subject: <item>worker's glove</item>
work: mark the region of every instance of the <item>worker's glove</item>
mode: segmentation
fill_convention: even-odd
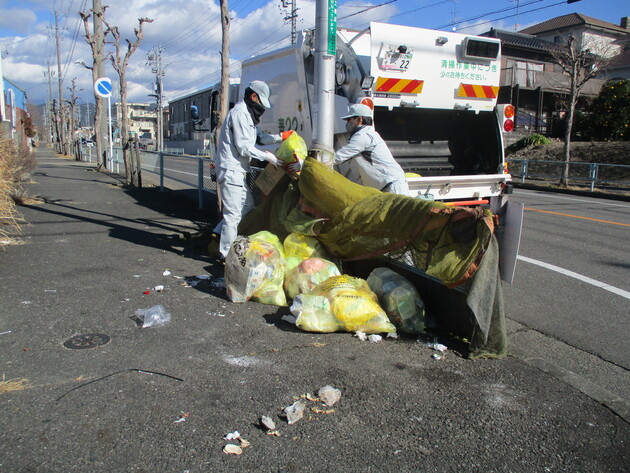
[[[272,153],[268,151],[263,151],[264,155],[263,154],[262,159],[266,161],[275,166],[281,166],[285,163],[284,162],[278,158]]]
[[[288,130],[290,131],[285,131],[280,134],[281,138],[282,141],[286,140],[290,136],[296,132],[293,130]]]
[[[288,171],[293,174],[298,174],[301,170],[303,165],[303,161],[299,159],[297,159],[297,161],[292,163],[287,166]]]

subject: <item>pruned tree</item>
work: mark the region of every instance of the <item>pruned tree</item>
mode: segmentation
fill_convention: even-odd
[[[564,186],[568,185],[570,154],[571,136],[577,102],[584,87],[588,82],[599,74],[610,62],[610,47],[605,45],[596,45],[591,49],[585,49],[572,34],[567,39],[566,45],[550,51],[555,63],[559,65],[569,80],[569,88],[567,102],[567,110],[564,134],[564,166],[560,184]]]
[[[105,59],[104,50],[105,35],[98,28],[99,20],[98,15],[104,10],[99,1],[94,3],[94,7],[90,13],[86,12],[78,12],[83,21],[86,40],[91,48],[93,60],[91,67],[81,60],[79,63],[92,72],[93,83],[100,78],[100,72]],[[99,96],[94,91],[95,103],[94,124],[96,147],[96,153],[98,158],[97,170],[101,171],[107,167],[107,159],[106,148],[102,131],[104,126],[102,122],[103,112],[103,108],[106,107],[104,99]],[[90,17],[93,17],[94,27],[94,34],[90,34],[89,21]]]
[[[132,151],[129,139],[129,126],[127,108],[127,92],[126,71],[131,57],[138,48],[143,38],[143,27],[144,23],[152,23],[154,19],[144,18],[138,18],[138,27],[134,29],[135,41],[124,39],[128,46],[123,57],[122,53],[121,36],[118,27],[110,25],[104,17],[105,7],[99,15],[106,27],[106,32],[112,35],[115,49],[114,53],[109,55],[113,68],[119,74],[121,109],[121,120],[120,131],[121,143],[123,150],[123,156],[125,167],[125,175],[126,185],[131,186],[138,186],[138,173],[131,158]]]
[[[77,92],[84,89],[77,89],[76,83],[77,79],[76,77],[71,80],[72,86],[67,88],[70,92],[71,96],[71,99],[67,101],[68,107],[69,117],[67,121],[69,128],[68,139],[71,144],[71,148],[75,155],[75,159],[79,161],[78,147],[76,139],[76,114],[77,96]]]

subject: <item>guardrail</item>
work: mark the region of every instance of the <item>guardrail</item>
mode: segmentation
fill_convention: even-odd
[[[169,188],[184,189],[195,189],[197,193],[198,207],[204,209],[205,193],[217,194],[216,179],[214,173],[214,159],[199,155],[194,156],[176,153],[139,150],[140,161],[144,181],[150,180],[163,191],[167,180]],[[112,160],[108,162],[108,169],[117,174],[124,174],[125,170],[122,148],[113,148]],[[252,172],[248,174],[248,184],[250,188],[255,189],[254,181],[263,169],[256,167],[252,167]],[[95,153],[89,154],[85,146],[83,156],[86,161],[88,156],[95,161]],[[149,174],[153,179],[147,178]]]
[[[576,162],[568,162],[569,170],[569,180],[571,184],[588,186],[592,192],[596,187],[601,188],[630,189],[630,165],[622,165]],[[547,161],[523,159],[508,159],[508,169],[514,179],[520,179],[521,183],[525,183],[525,180],[551,180],[560,181],[567,161]]]

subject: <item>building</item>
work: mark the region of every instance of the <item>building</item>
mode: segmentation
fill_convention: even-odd
[[[623,18],[619,26],[574,13],[536,24],[519,32],[514,32],[492,29],[483,35],[502,39],[502,60],[499,99],[499,103],[512,103],[517,107],[516,127],[525,132],[536,132],[552,135],[561,133],[560,119],[564,113],[569,90],[569,78],[555,62],[553,54],[559,51],[565,46],[569,36],[573,35],[581,47],[611,58],[611,66],[623,54],[623,41],[628,37],[627,18]],[[582,90],[578,108],[585,108],[591,99],[597,96],[605,80],[619,75],[611,69],[603,71],[597,78],[589,80]]]
[[[4,108],[1,112],[2,117],[1,126],[2,134],[13,139],[20,150],[31,150],[31,140],[35,135],[36,131],[30,116],[27,111],[27,97],[26,92],[10,81],[6,78],[2,78],[2,100]]]
[[[621,18],[620,26],[577,13],[572,13],[567,15],[554,18],[521,30],[520,33],[531,35],[543,40],[559,44],[566,44],[568,36],[575,37],[577,46],[582,50],[588,49],[597,54],[613,57],[623,53],[623,47],[616,42],[626,37],[630,32],[629,17]]]
[[[127,113],[130,137],[135,137],[142,143],[148,146],[150,145],[155,146],[157,131],[157,109],[155,104],[127,103]],[[112,132],[114,136],[114,141],[120,145],[120,129],[122,118],[122,104],[118,102],[113,105],[112,117],[113,121]]]

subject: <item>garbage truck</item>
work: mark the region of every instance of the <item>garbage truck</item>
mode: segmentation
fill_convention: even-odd
[[[335,150],[346,142],[345,124],[339,117],[346,115],[350,104],[364,103],[373,109],[375,127],[407,174],[411,196],[442,201],[454,205],[489,205],[498,220],[497,236],[501,247],[501,276],[508,282],[512,281],[520,237],[523,209],[522,205],[509,201],[507,196],[511,191],[511,180],[504,157],[503,133],[511,131],[513,108],[508,105],[497,105],[501,58],[501,45],[499,39],[374,22],[364,31],[338,28],[335,64],[334,116]],[[262,116],[259,129],[272,134],[293,129],[302,136],[310,147],[318,109],[315,97],[315,31],[309,30],[298,33],[295,44],[243,61],[240,82],[242,88],[254,80],[263,80],[270,85],[272,108]],[[354,171],[350,165],[338,170],[351,179]]]

